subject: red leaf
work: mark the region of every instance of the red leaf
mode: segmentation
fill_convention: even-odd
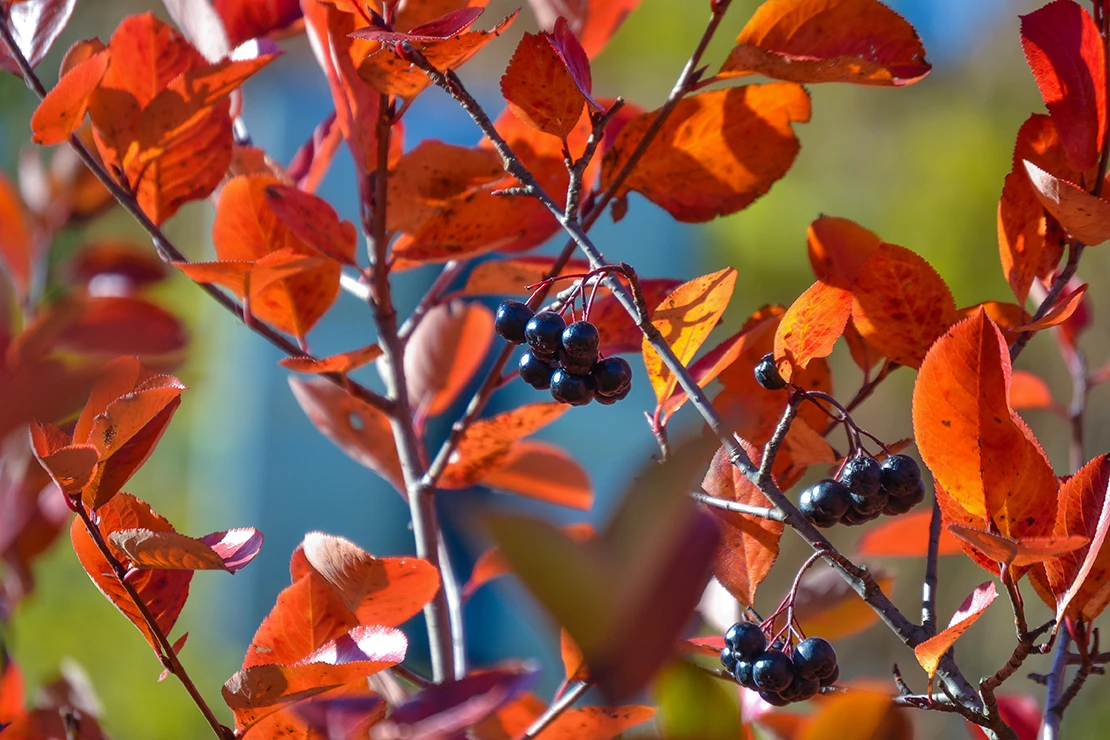
[[[792,124],[810,120],[810,100],[804,88],[792,83],[771,83],[704,92],[682,99],[616,194],[617,198],[630,191],[638,192],[682,222],[701,222],[740,211],[762,195],[789,170],[800,148]],[[642,114],[625,125],[603,160],[601,187],[610,185],[654,122],[656,112]]]
[[[1110,496],[1107,489],[1110,484],[1110,455],[1101,455],[1091,461],[1062,485],[1059,493],[1054,534],[1060,537],[1084,537],[1089,539],[1089,544],[1045,563],[1044,567],[1050,591],[1056,599],[1057,620],[1061,621],[1066,617],[1081,617],[1089,621],[1098,616],[1110,601],[1110,592],[1106,585],[1110,570],[1110,548],[1106,547],[1106,537],[1110,522]]]
[[[338,373],[346,374],[375,360],[382,355],[383,351],[377,344],[372,344],[365,347],[351,351],[322,358],[314,358],[309,356],[287,357],[279,361],[279,365],[291,371],[312,374]]]
[[[553,504],[589,511],[594,501],[593,488],[587,471],[564,450],[554,445],[534,440],[518,440],[512,447],[501,463],[480,479],[480,483],[485,486]]]
[[[146,364],[156,367],[175,366],[190,341],[185,326],[177,316],[158,305],[141,297],[88,297],[78,303],[80,310],[77,316],[62,329],[56,339],[55,348],[92,357],[111,358],[128,355],[137,355]]]
[[[1045,208],[1073,238],[1090,245],[1096,245],[1110,239],[1110,203],[1087,192],[1073,183],[1055,176],[1026,160],[1024,165],[1037,197]]]
[[[20,298],[26,296],[39,250],[36,245],[32,225],[19,195],[7,177],[0,173],[0,260]]]
[[[997,327],[982,310],[951,328],[931,349],[920,369],[914,390],[913,413],[915,438],[922,457],[939,485],[969,516],[991,521],[1001,535],[1016,539],[1048,535],[1052,530],[1057,481],[1041,447],[1008,402],[1011,369],[1008,349]]]
[[[871,528],[862,537],[857,545],[857,553],[862,556],[883,557],[924,557],[928,555],[929,533],[932,512],[922,511],[899,516],[890,521]],[[938,555],[952,555],[961,553],[960,544],[947,528],[942,526],[938,542]]]
[[[1103,44],[1097,25],[1085,9],[1071,0],[1056,0],[1021,18],[1021,39],[1026,58],[1073,167],[1082,172],[1096,165],[1107,134],[1106,63]]]
[[[722,67],[720,76],[727,77],[755,74],[801,83],[830,82],[849,82],[862,85],[899,86],[917,82],[930,72],[932,66],[925,60],[925,50],[915,30],[900,15],[876,0],[770,0],[759,7],[737,39],[738,44]]]
[[[545,33],[546,37],[558,53],[578,88],[589,104],[596,110],[603,110],[603,106],[592,98],[592,80],[589,59],[579,40],[571,30],[565,18],[561,17],[556,21],[553,33]]]
[[[525,256],[514,258],[484,261],[474,267],[469,273],[465,284],[458,294],[464,296],[507,295],[529,295],[526,286],[534,284],[547,277],[554,265],[555,258],[551,256]],[[588,262],[581,260],[569,260],[559,275],[585,272],[589,270]]]
[[[586,104],[586,94],[580,88],[567,66],[566,62],[545,34],[526,34],[522,38],[501,80],[501,91],[513,113],[540,131],[565,139],[574,130]]]
[[[297,187],[305,192],[314,193],[328,170],[335,153],[342,141],[342,132],[336,121],[336,115],[334,111],[315,128],[312,136],[295,154],[286,169],[290,178],[295,181]]]
[[[594,59],[598,56],[629,14],[639,6],[640,0],[554,0],[529,0],[541,27],[549,31],[554,30],[559,18],[567,18],[568,26],[581,42],[584,51],[589,59]]]
[[[947,628],[936,635],[917,645],[914,649],[915,657],[932,680],[941,658],[970,626],[976,622],[983,612],[994,600],[998,595],[994,582],[986,582],[977,587],[962,603],[953,616]]]
[[[997,697],[1001,718],[1016,734],[1017,740],[1037,740],[1038,735],[1042,724],[1041,707],[1042,702],[1036,698],[1025,694],[999,694]],[[973,740],[987,740],[987,736],[979,727],[968,722],[966,726]]]
[[[467,7],[452,11],[436,19],[415,27],[405,32],[400,32],[374,27],[359,30],[350,35],[355,37],[390,44],[406,41],[426,41],[443,40],[456,36],[470,27],[483,13],[484,7]]]
[[[592,306],[588,318],[597,327],[600,337],[599,353],[606,355],[635,352],[641,352],[643,336],[635,322],[617,299],[606,291],[599,296]],[[646,302],[653,317],[655,308],[671,293],[682,284],[681,280],[669,278],[653,278],[640,281]]]
[[[1009,401],[1012,408],[1017,409],[1027,408],[1060,411],[1046,382],[1038,376],[1028,371],[1016,370],[1012,374]]]
[[[440,480],[441,488],[464,488],[474,485],[503,463],[510,453],[516,441],[530,435],[559,418],[569,407],[556,403],[535,403],[480,420],[471,425],[464,434]]]
[[[19,2],[9,3],[7,23],[8,29],[25,59],[34,67],[44,58],[67,24],[76,4],[76,0],[23,0]],[[5,45],[0,45],[0,70],[22,77],[22,72]]]
[[[613,740],[635,726],[651,720],[657,711],[653,707],[628,705],[612,707],[587,707],[563,711],[542,733],[543,740]],[[493,717],[480,724],[475,730],[480,740],[511,740],[522,736],[526,731],[544,712],[545,706],[539,699],[529,694],[504,707]]]
[[[841,278],[850,285],[854,282],[861,267],[868,257],[880,247],[882,241],[877,235],[848,219],[825,216],[821,216],[810,225],[807,232],[808,257],[818,280],[830,275]]]
[[[1089,543],[1089,538],[1082,536],[1058,537],[1028,537],[1016,539],[973,528],[955,524],[948,524],[947,528],[951,533],[970,545],[987,559],[998,563],[1007,568],[1013,566],[1018,568],[1043,562],[1057,556],[1075,551]]]
[[[284,225],[307,245],[329,258],[347,266],[358,267],[354,257],[357,244],[357,233],[353,224],[347,221],[341,221],[331,205],[322,199],[293,187],[277,184],[265,186],[264,192],[269,206]]]
[[[828,356],[844,331],[852,310],[853,295],[843,280],[835,276],[830,276],[817,281],[795,301],[783,317],[775,333],[774,352],[780,374],[788,383],[792,380],[796,371],[805,369],[811,360]]]
[[[261,3],[250,0],[211,0],[214,8],[223,21],[230,45],[233,49],[246,41],[279,31],[288,27],[302,15],[298,0],[271,0]]]
[[[956,318],[955,302],[945,283],[928,262],[908,249],[892,244],[884,244],[861,265],[853,287],[852,319],[864,339],[893,362],[918,368],[931,345]]]
[[[1068,320],[1077,310],[1080,306],[1088,287],[1084,284],[1067,295],[1061,297],[1048,313],[1037,321],[1017,327],[1016,331],[1038,331],[1062,324]]]
[[[158,532],[143,528],[116,530],[108,540],[125,554],[134,568],[158,568],[168,570],[225,570],[233,574],[247,565],[258,554],[263,542],[262,534],[252,528],[216,532],[201,538],[193,538],[173,532]]]
[[[480,303],[455,301],[437,306],[428,312],[412,334],[405,347],[404,364],[411,407],[424,416],[435,416],[447,411],[473,377],[485,358],[494,338],[494,321],[492,312]]]
[[[86,572],[100,591],[136,626],[157,654],[159,647],[137,608],[88,533],[80,519],[74,519],[71,529],[71,539],[76,554]],[[187,599],[192,572],[151,569],[141,571],[131,578],[130,582],[165,634],[169,635]],[[113,532],[125,529],[143,528],[157,532],[174,532],[169,522],[151,510],[147,504],[128,494],[119,494],[96,512],[95,519],[103,536],[109,540],[109,548],[118,560],[127,560],[126,554],[115,547],[109,539]]]
[[[61,144],[80,127],[89,108],[91,98],[107,72],[110,58],[108,52],[102,51],[81,62],[66,73],[40,103],[31,118],[32,139],[35,143],[46,146]]]

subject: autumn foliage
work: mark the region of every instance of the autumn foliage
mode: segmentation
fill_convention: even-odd
[[[1110,238],[1108,159],[1110,4],[1056,0],[1021,18],[1020,43],[1045,106],[1017,129],[1011,170],[998,185],[999,264],[1015,300],[960,306],[921,245],[894,245],[859,223],[829,215],[803,225],[814,282],[797,296],[736,322],[728,311],[743,265],[726,265],[688,281],[637,274],[635,265],[605,262],[589,230],[608,211],[616,222],[651,203],[679,222],[704,222],[744,210],[787,175],[802,149],[796,131],[814,115],[809,86],[826,82],[892,88],[926,82],[931,66],[913,26],[878,0],[767,0],[744,22],[721,0],[705,3],[709,23],[671,94],[657,109],[595,94],[591,65],[639,0],[531,0],[530,9],[491,19],[484,0],[165,1],[174,25],[150,11],[119,19],[111,38],[78,40],[64,55],[56,86],[46,90],[35,70],[70,19],[76,0],[0,0],[0,70],[23,79],[40,100],[28,126],[50,161],[0,181],[0,438],[0,532],[2,620],[31,592],[33,563],[68,528],[74,554],[95,586],[135,627],[220,738],[525,738],[605,740],[652,721],[659,736],[832,738],[912,738],[915,709],[959,714],[974,734],[1025,739],[1058,726],[1071,697],[1102,672],[1097,622],[1110,601],[1110,454],[1089,455],[1083,436],[1084,397],[1110,370],[1090,371],[1078,343],[1092,321],[1088,288],[1076,275],[1084,251]],[[185,324],[154,301],[148,288],[164,280],[191,281],[283,353],[291,394],[322,436],[394,487],[410,508],[414,554],[381,558],[342,537],[310,531],[289,559],[290,578],[221,692],[226,707],[210,707],[189,676],[175,628],[197,571],[238,572],[259,554],[264,535],[250,527],[187,536],[127,488],[189,396],[177,373],[189,346]],[[573,425],[575,413],[557,394],[484,415],[491,394],[516,379],[514,348],[484,299],[525,300],[596,328],[597,357],[629,356],[655,397],[640,433],[660,446],[657,458],[635,470],[605,525],[563,524],[491,509],[480,517],[491,544],[468,576],[453,569],[437,516],[436,494],[479,485],[578,511],[590,511],[596,495],[585,468],[561,447],[533,437],[550,424]],[[788,658],[808,635],[836,641],[883,623],[906,645],[905,676],[836,676],[791,700],[743,673],[700,601],[712,580],[729,593],[731,608]],[[306,34],[335,108],[287,166],[252,144],[240,115],[252,79],[276,59],[286,38]],[[516,576],[558,628],[564,673],[551,706],[532,693],[545,668],[523,657],[492,665],[471,666],[459,612],[475,592],[503,576]],[[75,712],[62,692],[28,705],[19,667],[0,645],[0,738],[105,738],[95,717]],[[1017,627],[1012,654],[989,656],[998,670],[973,686],[950,649],[1003,593]],[[406,138],[405,115],[416,96],[448,93],[473,120],[482,139],[475,146]],[[153,246],[106,239],[82,246],[55,276],[50,246],[63,229],[119,205],[141,224]],[[881,382],[900,369],[915,381],[899,412],[912,419],[913,439],[880,440],[852,417]],[[343,353],[314,355],[311,339],[344,288],[364,301],[377,338],[352,337]],[[211,258],[188,260],[160,229],[187,203],[207,200],[213,213]],[[1029,341],[1054,342],[1076,384],[1078,401],[1065,408],[1018,359]],[[943,627],[936,603],[938,557],[965,554],[986,574]],[[488,114],[468,92],[469,61],[491,45],[517,44],[498,84],[505,110]],[[927,564],[922,619],[891,602],[892,575],[858,558],[923,558]],[[1020,412],[1037,407],[1070,420],[1073,470],[1056,470]],[[341,146],[353,159],[360,210],[351,222],[315,192]],[[997,693],[1027,659],[1057,650],[1044,709],[1027,695]],[[799,537],[814,550],[784,593],[764,594],[784,537]],[[396,315],[393,276],[420,268],[440,272],[411,315]],[[430,446],[428,422],[455,409],[478,386],[441,447]],[[866,524],[853,552],[837,548],[817,527]],[[827,358],[845,350],[863,380],[846,391]],[[702,58],[714,33],[739,34],[724,60]],[[670,432],[676,414],[701,415],[706,429],[692,437]],[[408,651],[412,628],[428,631],[431,667]],[[1028,623],[1025,600],[1039,597],[1055,616],[1044,626]],[[556,235],[569,240],[558,255],[531,253]],[[849,481],[852,466],[875,471],[873,484]],[[373,364],[386,391],[359,383]],[[593,705],[572,706],[591,688]],[[803,713],[782,705],[808,699]]]

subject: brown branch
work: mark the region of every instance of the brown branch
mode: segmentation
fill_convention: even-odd
[[[167,636],[134,586],[126,577],[127,570],[111,551],[98,526],[91,518],[84,505],[77,505],[75,509],[84,526],[100,553],[109,564],[115,577],[135,606],[157,645],[161,661],[166,669],[178,678],[193,701],[197,706],[219,740],[231,740],[234,736],[230,729],[222,725],[199,691],[182,664]]]
[[[938,583],[939,540],[941,532],[942,518],[938,500],[934,497],[930,522],[928,547],[922,597],[922,627],[929,637],[937,634],[937,610],[936,603]]]
[[[1036,322],[1041,319],[1056,305],[1068,282],[1076,273],[1085,245],[1081,242],[1073,240],[1069,243],[1069,258],[1064,268],[1055,278],[1047,294],[1028,323]],[[1010,347],[1010,358],[1012,363],[1019,356],[1035,332],[1023,332]]]
[[[112,176],[76,136],[69,136],[69,145],[88,168],[116,200],[138,223],[150,237],[160,259],[167,264],[178,263],[189,264],[188,260],[164,234],[142,209],[132,193],[115,180]],[[302,348],[269,325],[252,318],[249,322],[238,302],[214,285],[197,283],[199,287],[222,307],[232,314],[251,330],[262,337],[290,357],[312,357]],[[0,22],[0,37],[21,69],[26,84],[41,100],[47,94],[44,86],[19,49],[5,23]],[[327,373],[322,376],[370,405],[387,413],[391,412],[391,406],[382,396],[338,373]]]

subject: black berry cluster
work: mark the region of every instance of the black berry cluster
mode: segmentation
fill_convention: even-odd
[[[780,390],[786,387],[787,383],[782,377],[775,362],[773,353],[766,353],[755,367],[755,376],[759,385],[768,390]]]
[[[834,684],[839,677],[839,668],[834,648],[828,641],[818,637],[807,638],[796,645],[789,656],[786,646],[778,642],[768,646],[766,637],[759,625],[753,622],[741,622],[732,626],[725,634],[725,645],[721,653],[721,663],[734,677],[739,684],[760,694],[763,699],[774,706],[782,706],[812,698],[822,688]]]
[[[568,325],[560,314],[550,311],[535,313],[523,302],[510,300],[501,303],[496,312],[495,329],[500,336],[514,344],[528,344],[528,349],[519,360],[519,375],[526,383],[539,390],[549,390],[556,401],[574,406],[586,405],[593,399],[607,406],[625,398],[631,390],[632,369],[628,362],[618,357],[599,358],[598,351],[600,337],[597,328],[587,321],[575,321]]]
[[[912,457],[899,454],[891,455],[882,464],[868,455],[862,454],[847,461],[836,479],[824,479],[802,492],[799,502],[799,510],[817,527],[830,527],[838,523],[856,525],[871,521],[884,514],[894,516],[906,513],[925,499],[925,488],[918,465]]]

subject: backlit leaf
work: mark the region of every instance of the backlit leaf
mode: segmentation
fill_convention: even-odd
[[[900,86],[916,82],[929,73],[931,66],[925,59],[925,50],[914,28],[895,12],[876,0],[769,0],[761,5],[737,38],[737,44],[719,73],[724,77],[755,74],[801,83],[840,82],[880,86]]]
[[[562,138],[567,137],[574,129],[586,105],[586,97],[577,85],[566,64],[547,35],[526,33],[522,38],[501,80],[501,91],[513,113],[540,131]]]
[[[956,524],[950,524],[946,527],[952,534],[970,545],[989,559],[1000,563],[1006,567],[1012,566],[1019,567],[1039,563],[1063,554],[1072,552],[1086,545],[1089,541],[1088,537],[1075,535],[1068,537],[1027,537],[1019,540],[977,529]]]
[[[1024,165],[1036,195],[1044,207],[1072,237],[1086,244],[1096,245],[1110,239],[1110,203],[1087,192],[1075,184],[1055,176],[1026,160]]]
[[[258,554],[263,542],[262,534],[252,528],[246,528],[214,533],[201,538],[193,538],[170,531],[152,531],[148,529],[123,529],[112,533],[108,541],[124,552],[134,568],[159,568],[167,570],[224,570],[234,573],[244,567]]]
[[[285,226],[306,244],[329,258],[351,267],[357,267],[354,257],[357,238],[355,227],[348,221],[341,221],[332,206],[322,199],[293,187],[277,184],[267,185],[264,190],[269,206]]]
[[[882,241],[876,234],[848,219],[823,215],[810,224],[807,233],[808,253],[811,265],[817,278],[822,279],[830,275],[841,278],[850,285],[854,282],[861,266],[868,257],[881,246]]]
[[[630,728],[650,720],[654,717],[656,710],[652,707],[629,705],[613,707],[586,707],[564,711],[538,736],[545,740],[613,740]],[[479,740],[513,740],[521,736],[544,712],[545,704],[530,693],[503,708],[494,716],[477,726],[474,731]]]
[[[567,18],[569,30],[578,37],[585,52],[589,59],[594,59],[598,56],[629,14],[638,7],[641,0],[529,0],[541,27],[549,31],[554,30],[559,17]]]
[[[227,34],[229,45],[234,48],[245,42],[288,27],[301,17],[300,3],[295,0],[269,0],[263,3],[253,2],[249,0],[211,0],[213,6],[222,20]]]
[[[76,0],[23,0],[19,2],[9,3],[7,25],[18,48],[33,69],[46,55],[58,37],[66,27],[76,4]],[[22,76],[22,72],[5,45],[0,45],[0,69],[17,76]]]
[[[653,312],[652,322],[682,364],[687,366],[722,316],[732,295],[737,273],[734,268],[727,268],[690,281],[673,291]],[[657,399],[661,402],[667,399],[677,384],[677,379],[664,363],[645,337],[641,342],[644,361]]]
[[[107,71],[110,57],[106,51],[102,51],[76,65],[64,75],[38,106],[31,118],[32,140],[39,145],[50,146],[62,143],[81,126],[88,110],[91,97]]]
[[[409,338],[404,352],[404,368],[408,385],[409,400],[412,407],[427,416],[436,416],[448,410],[482,364],[494,338],[493,313],[481,303],[456,301],[437,306],[429,311]]]
[[[840,740],[872,740],[878,738],[885,740],[914,740],[913,724],[909,714],[895,705],[890,694],[881,686],[864,684],[833,695],[822,701],[813,717],[804,724],[796,736],[797,740],[826,740],[834,737]]]
[[[893,362],[918,368],[931,345],[955,319],[955,302],[945,283],[927,261],[909,250],[892,244],[884,244],[861,265],[853,287],[852,318],[864,339]]]
[[[604,355],[637,352],[642,351],[643,334],[622,304],[603,288],[590,310],[589,319],[598,330],[600,339],[599,351]],[[681,280],[669,278],[653,278],[641,280],[641,285],[650,314],[653,318],[655,308],[673,291],[682,284]]]
[[[1110,456],[1104,454],[1094,458],[1060,487],[1054,534],[1060,537],[1086,537],[1090,544],[1045,562],[1044,568],[1049,587],[1056,601],[1057,619],[1080,616],[1091,621],[1102,612],[1110,601],[1110,594],[1106,586],[1110,573],[1110,548],[1106,544],[1106,536],[1110,523],[1110,497],[1107,490],[1110,485]]]
[[[529,295],[525,287],[536,283],[544,279],[554,266],[554,257],[537,255],[506,259],[485,261],[475,266],[470,272],[460,294],[464,296],[507,295]],[[570,260],[559,274],[563,275],[588,271],[589,265],[585,260]]]
[[[1008,402],[1011,369],[1009,351],[997,327],[982,310],[951,328],[932,348],[921,367],[914,390],[913,413],[915,437],[920,453],[939,486],[972,517],[992,521],[999,534],[1016,539],[1049,535],[1052,531],[1057,483],[1051,467],[1040,445]],[[946,523],[966,524],[946,517]]]
[[[862,537],[857,545],[857,553],[862,556],[877,557],[924,557],[928,555],[929,531],[932,512],[922,511],[899,516],[869,529]],[[937,551],[939,555],[953,555],[962,552],[958,541],[947,528],[941,526]]]
[[[534,403],[478,421],[467,429],[440,480],[441,488],[464,488],[478,483],[491,471],[500,466],[509,454],[515,442],[534,433],[561,416],[569,408],[559,403]]]
[[[1107,134],[1106,59],[1098,27],[1085,8],[1072,0],[1057,0],[1021,17],[1021,39],[1026,58],[1072,165],[1081,172],[1096,165]]]
[[[1011,406],[1015,409],[1029,408],[1034,409],[1059,410],[1048,384],[1041,378],[1029,371],[1016,370],[1012,372],[1009,400]]]
[[[0,261],[17,292],[21,296],[26,294],[38,250],[35,243],[30,219],[26,213],[19,195],[13,184],[4,174],[0,172]]]
[[[588,472],[564,450],[560,447],[536,440],[518,440],[512,447],[501,463],[480,479],[481,485],[506,491],[537,500],[583,510],[590,510],[594,500],[593,489]]]
[[[701,222],[740,211],[763,194],[789,170],[800,148],[791,124],[810,120],[810,100],[804,88],[792,83],[771,83],[704,92],[681,99],[617,193],[617,198],[631,190],[641,194],[682,222]],[[626,124],[603,160],[601,185],[608,187],[655,120],[655,111],[641,115]]]
[[[655,702],[659,707],[657,723],[665,738],[697,738],[701,740],[740,740],[745,737],[741,730],[741,716],[737,709],[734,690],[688,661],[676,660],[668,664],[656,678],[653,688]]]
[[[838,277],[830,276],[817,281],[797,299],[786,312],[776,330],[774,345],[774,352],[780,374],[789,383],[797,370],[804,370],[812,359],[828,356],[844,331],[852,311],[852,293],[845,282]]]
[[[359,349],[322,358],[302,357],[286,357],[279,361],[279,365],[295,372],[314,374],[335,373],[346,374],[375,360],[382,355],[383,351],[376,343]]]
[[[289,377],[289,385],[299,405],[319,431],[356,462],[378,473],[404,495],[406,488],[389,418],[381,411],[325,379]]]
[[[932,679],[943,656],[969,627],[976,622],[983,612],[994,600],[998,594],[994,583],[989,581],[980,585],[964,600],[951,619],[947,628],[936,635],[917,645],[914,649],[915,656],[922,667]]]
[[[1017,740],[1037,740],[1042,723],[1042,703],[1038,698],[1025,694],[1010,694],[1002,693],[997,695],[1000,716],[1007,725],[1015,731]],[[968,722],[964,724],[973,740],[987,740],[987,736],[980,727]]]
[[[1085,283],[1060,299],[1047,314],[1037,321],[1017,327],[1017,331],[1038,331],[1060,325],[1068,320],[1078,310],[1088,287]]]

